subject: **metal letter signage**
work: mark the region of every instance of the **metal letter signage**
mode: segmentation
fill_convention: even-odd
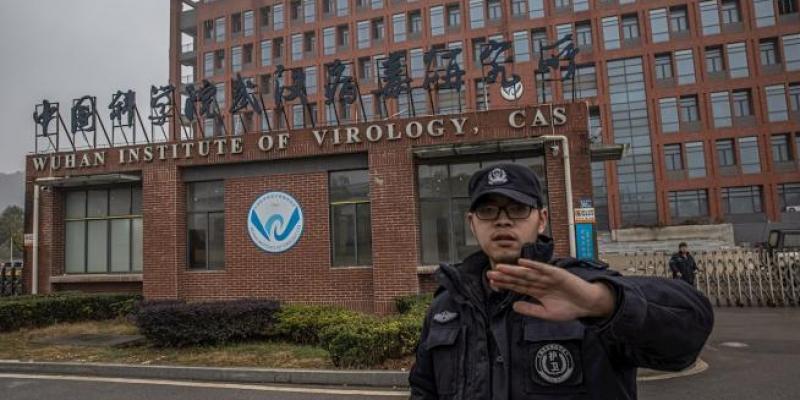
[[[297,242],[302,234],[304,223],[303,213],[299,203],[289,194],[282,192],[268,192],[257,199],[252,205],[248,213],[248,231],[251,239],[256,246],[269,253],[279,253],[291,249]]]

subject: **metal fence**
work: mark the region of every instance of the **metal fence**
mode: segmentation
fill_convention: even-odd
[[[713,304],[720,306],[768,306],[773,307],[800,306],[800,251],[774,251],[754,249],[735,249],[692,253],[699,270],[696,277],[696,287],[706,294]],[[672,277],[669,267],[670,254],[659,252],[639,252],[609,255],[600,257],[615,269],[626,275],[634,275]]]
[[[7,296],[22,295],[23,290],[22,268],[17,266],[11,267],[2,266],[4,267],[0,267],[0,296]]]

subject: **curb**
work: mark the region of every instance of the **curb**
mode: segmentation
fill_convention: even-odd
[[[316,385],[408,388],[408,372],[401,372],[377,370],[346,371],[342,370],[296,369],[226,368],[146,365],[134,365],[99,363],[33,362],[12,360],[0,360],[0,373],[32,373],[58,375],[75,375],[84,376],[199,381],[260,384],[287,384]],[[686,370],[675,372],[648,371],[638,376],[637,381],[642,382],[677,378],[699,374],[708,369],[708,364],[699,358],[696,363]]]
[[[376,370],[348,371],[304,369],[219,368],[203,367],[136,365],[93,363],[31,362],[11,360],[0,360],[0,372],[9,373],[29,373],[90,376],[103,377],[114,377],[222,382],[273,384],[292,384],[379,387],[408,387],[408,373]]]

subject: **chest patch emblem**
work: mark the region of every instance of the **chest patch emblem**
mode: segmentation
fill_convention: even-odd
[[[553,384],[558,384],[567,381],[573,374],[575,367],[573,356],[567,348],[557,343],[552,343],[543,346],[538,350],[534,361],[536,372],[540,378],[546,382]]]
[[[444,324],[453,320],[458,317],[458,313],[447,311],[443,311],[436,314],[435,314],[433,318],[435,322]]]

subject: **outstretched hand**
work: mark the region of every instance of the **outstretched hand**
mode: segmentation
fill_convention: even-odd
[[[536,302],[522,301],[515,302],[513,307],[516,312],[525,315],[553,321],[565,321],[588,317],[608,318],[614,313],[615,297],[611,288],[603,283],[590,283],[563,269],[543,263],[519,258],[519,265],[497,264],[494,269],[487,272],[487,277],[491,286],[496,289],[505,289],[534,298]]]

